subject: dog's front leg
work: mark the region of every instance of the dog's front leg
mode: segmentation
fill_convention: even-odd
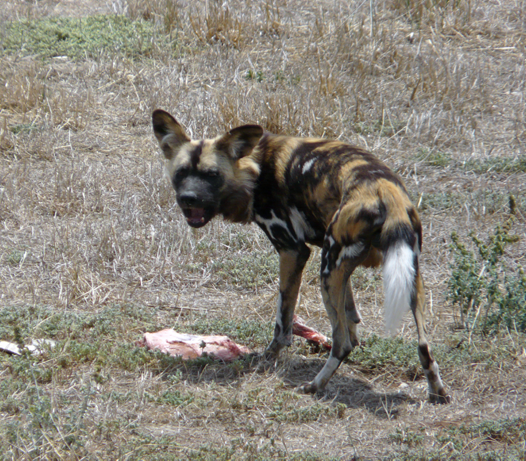
[[[273,340],[268,347],[265,353],[266,359],[276,359],[281,349],[292,344],[292,328],[294,311],[301,282],[302,273],[311,251],[304,243],[297,248],[279,250],[280,262],[280,289],[277,306],[276,321]]]

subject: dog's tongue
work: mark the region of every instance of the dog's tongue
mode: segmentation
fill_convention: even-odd
[[[195,223],[199,223],[205,220],[204,219],[205,210],[201,208],[194,208],[190,210],[190,216],[186,219],[190,222]]]

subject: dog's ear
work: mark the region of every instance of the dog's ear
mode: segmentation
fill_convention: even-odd
[[[157,109],[152,114],[152,119],[153,131],[166,158],[171,159],[175,154],[177,150],[181,145],[190,141],[183,128],[169,113],[159,109]]]
[[[263,134],[263,128],[258,125],[244,125],[231,130],[216,141],[216,147],[220,150],[230,155],[235,161],[245,156],[249,155],[258,143]]]

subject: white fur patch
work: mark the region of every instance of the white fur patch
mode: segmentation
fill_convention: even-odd
[[[410,308],[410,303],[414,288],[415,271],[414,264],[414,252],[406,242],[400,242],[387,250],[384,260],[383,271],[385,302],[384,306],[385,314],[386,330],[391,335],[395,335],[403,317]]]
[[[286,222],[278,218],[275,214],[273,210],[271,212],[271,219],[265,219],[258,215],[257,214],[255,218],[257,222],[265,226],[269,234],[270,234],[273,240],[275,237],[271,230],[272,226],[278,226],[286,231],[290,235]]]
[[[329,380],[335,372],[341,363],[341,361],[334,357],[330,356],[322,369],[314,379],[313,383],[318,390],[322,390],[326,385]]]
[[[311,169],[311,168],[314,163],[315,159],[313,158],[304,163],[302,171],[302,174],[304,174]]]
[[[364,247],[363,243],[360,242],[355,244],[342,248],[339,254],[338,258],[336,262],[336,267],[340,267],[341,264],[344,259],[348,259],[353,258],[359,255],[363,251]]]
[[[305,241],[307,237],[314,237],[314,233],[312,228],[308,225],[304,216],[295,206],[290,209],[290,217],[293,228],[299,241]]]
[[[428,388],[430,394],[439,394],[439,390],[443,389],[443,384],[440,377],[438,364],[434,360],[430,366],[429,370],[424,370],[426,376],[428,380]],[[430,380],[430,376],[434,376],[434,381]]]
[[[323,275],[327,275],[330,273],[329,268],[328,251],[324,258],[323,256],[322,259],[322,267],[321,265],[322,273]],[[332,236],[328,236],[329,248],[329,252],[335,243],[335,242],[334,238]],[[324,266],[323,262],[325,262]]]

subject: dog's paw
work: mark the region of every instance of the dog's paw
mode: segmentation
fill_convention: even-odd
[[[261,358],[262,361],[265,361],[271,363],[275,363],[277,360],[279,355],[280,354],[273,351],[266,350],[262,355]]]
[[[304,394],[316,394],[318,391],[317,386],[313,385],[315,384],[311,382],[309,383],[305,383],[301,385],[297,388],[298,392],[300,392]]]
[[[277,362],[276,357],[270,356],[265,353],[254,353],[250,354],[251,364],[255,366],[256,371],[260,372],[264,372],[272,369],[276,367]]]
[[[446,394],[445,390],[443,390],[438,394],[429,394],[429,399],[430,403],[435,404],[447,404],[451,403],[451,396]]]

